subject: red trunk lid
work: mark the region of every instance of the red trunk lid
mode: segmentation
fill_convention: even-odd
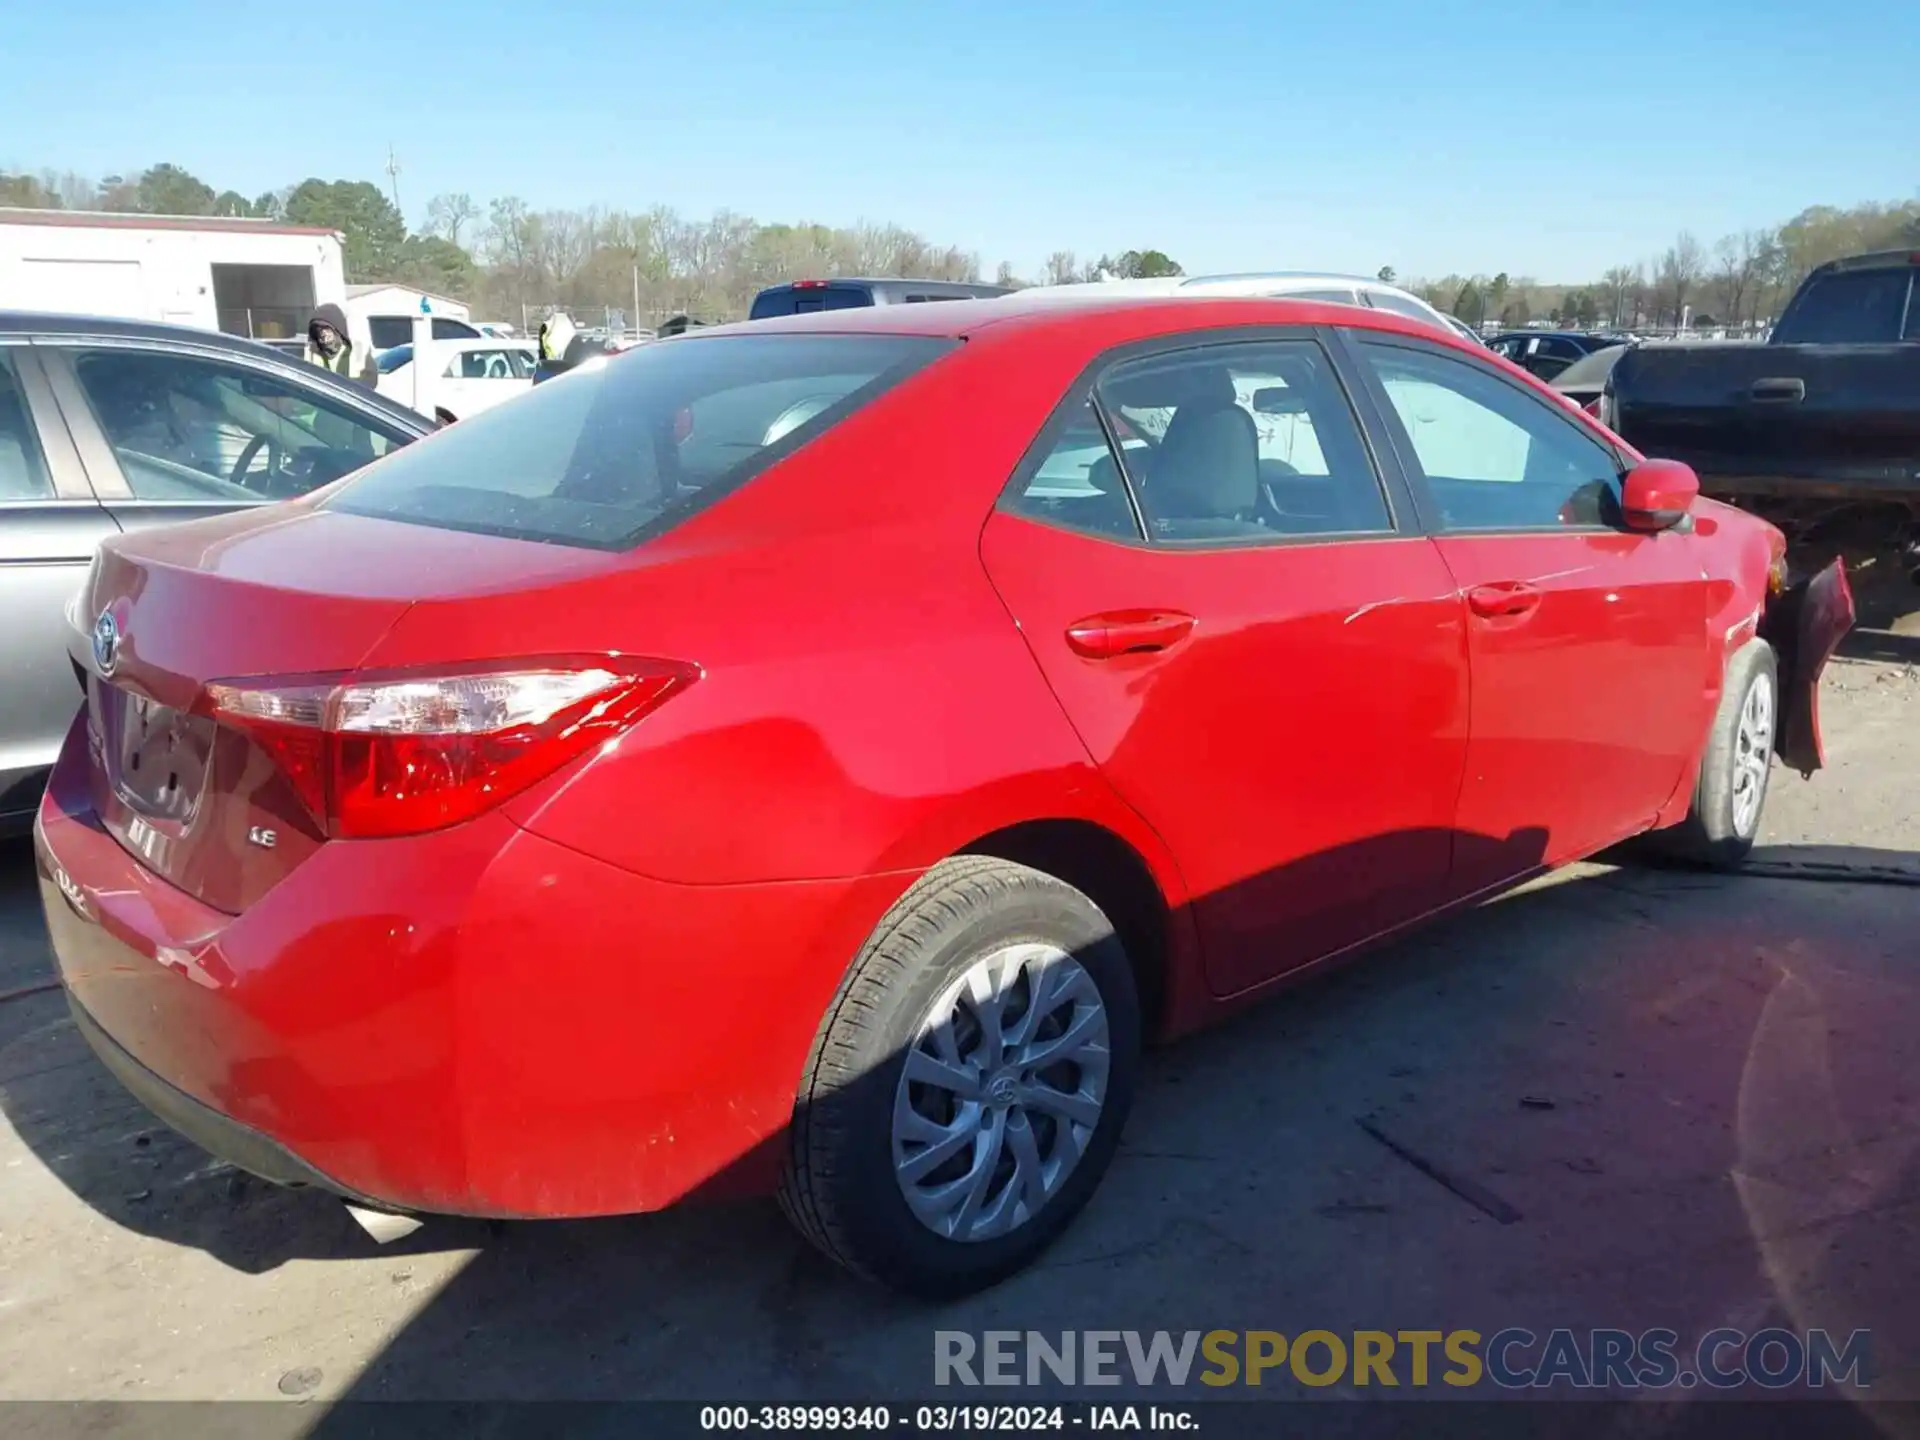
[[[354,670],[416,601],[512,590],[607,569],[613,558],[607,554],[365,518],[295,505],[121,536],[104,546],[81,611],[72,649],[86,676],[93,794],[103,824],[148,868],[212,907],[232,913],[243,909],[326,841],[318,824],[274,762],[245,735],[194,711],[209,681],[255,677],[294,677]]]

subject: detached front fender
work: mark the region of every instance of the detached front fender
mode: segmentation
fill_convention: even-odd
[[[1817,574],[1790,586],[1766,605],[1759,632],[1775,649],[1779,664],[1781,709],[1774,747],[1782,760],[1808,778],[1825,764],[1818,708],[1818,685],[1825,666],[1855,622],[1856,610],[1843,560],[1836,559]]]

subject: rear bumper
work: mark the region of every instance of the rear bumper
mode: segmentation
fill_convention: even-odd
[[[70,1010],[79,1033],[103,1064],[137,1101],[168,1127],[215,1157],[260,1178],[286,1187],[319,1187],[361,1204],[378,1207],[379,1202],[355,1192],[320,1172],[268,1135],[248,1127],[208,1105],[204,1105],[147,1068],[106,1033],[71,993],[67,994]]]
[[[147,871],[107,833],[89,807],[84,735],[62,755],[36,821],[35,846],[44,910],[61,977],[88,1039],[123,1084],[169,1125],[242,1168],[285,1183],[323,1186],[378,1209],[508,1217],[605,1215],[659,1209],[688,1197],[759,1192],[775,1177],[807,1049],[851,956],[912,875],[758,885],[680,886],[640,877],[527,833],[497,813],[428,837],[326,844],[237,917],[210,909]]]

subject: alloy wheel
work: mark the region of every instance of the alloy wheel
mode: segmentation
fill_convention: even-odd
[[[1106,1101],[1110,1059],[1108,1014],[1098,987],[1083,965],[1055,945],[1027,942],[1003,946],[976,960],[940,996],[926,1014],[907,1053],[893,1108],[892,1153],[896,1178],[912,1212],[926,1227],[945,1238],[972,1243],[1011,1233],[1036,1215],[1062,1187],[1092,1140]]]
[[[1771,681],[1763,674],[1750,686],[1739,716],[1732,759],[1734,771],[1731,790],[1733,823],[1736,834],[1749,837],[1756,828],[1767,785],[1774,741],[1774,696]]]

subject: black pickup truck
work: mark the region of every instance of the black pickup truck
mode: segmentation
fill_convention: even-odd
[[[1920,250],[1866,254],[1821,265],[1806,278],[1765,343],[1645,344],[1624,354],[1612,371],[1602,413],[1617,432],[1645,454],[1683,460],[1697,471],[1704,492],[1762,513],[1794,534],[1842,509],[1883,508],[1895,524],[1920,522]]]

